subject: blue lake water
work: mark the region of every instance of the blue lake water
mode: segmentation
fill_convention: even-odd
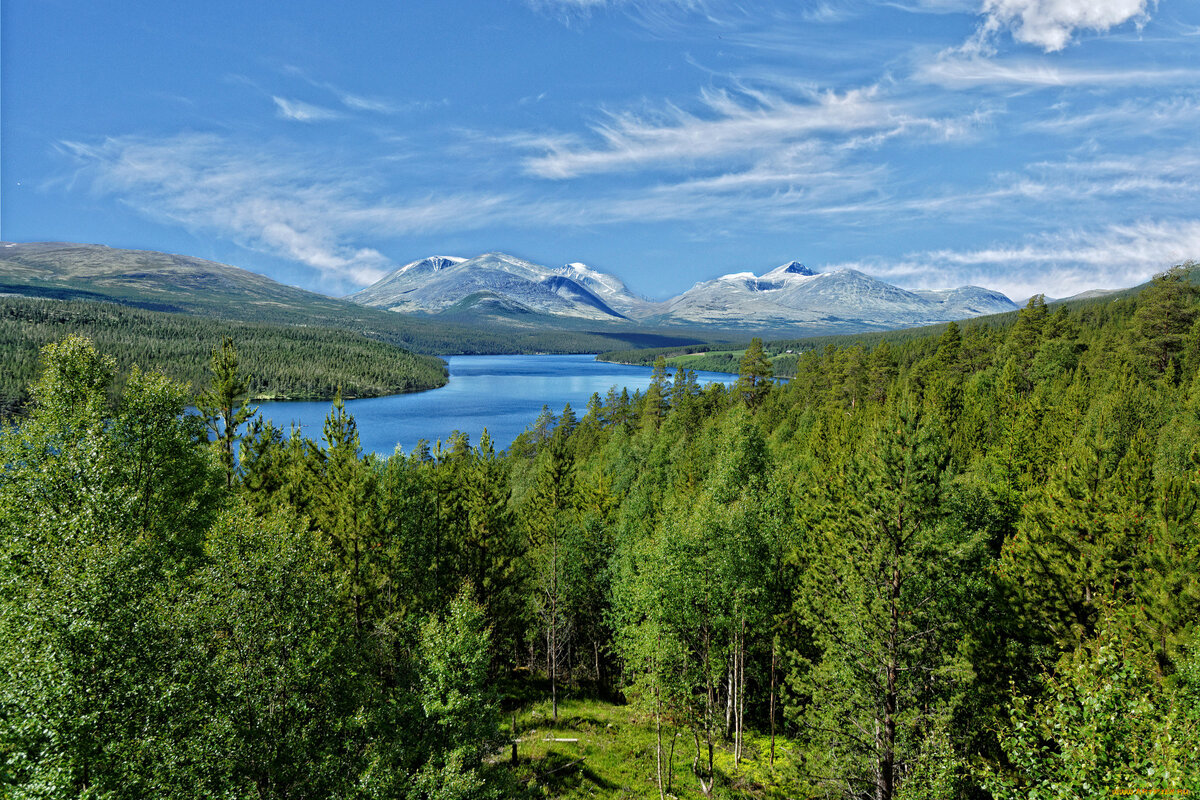
[[[580,419],[586,412],[586,404],[594,391],[604,397],[612,386],[642,391],[650,384],[651,368],[596,362],[594,355],[448,356],[450,382],[444,387],[424,392],[346,401],[347,410],[356,419],[364,452],[391,455],[398,446],[409,454],[421,439],[446,442],[454,430],[466,432],[473,447],[478,442],[481,431],[486,427],[498,451],[505,448],[537,418],[545,403],[557,416],[568,401]],[[320,443],[325,419],[332,405],[328,402],[269,402],[258,404],[262,415],[287,432],[293,423],[298,423],[304,435]],[[732,382],[735,377],[722,373],[697,372],[699,384]]]

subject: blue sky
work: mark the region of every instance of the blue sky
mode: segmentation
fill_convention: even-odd
[[[233,264],[331,295],[348,293],[406,262],[431,254],[469,256],[500,249],[553,267],[574,260],[621,276],[634,291],[659,299],[725,272],[766,270],[795,258],[820,271],[852,266],[910,289],[979,284],[1022,298],[1131,285],[1200,252],[1200,5],[1190,0],[797,0],[487,0],[299,2],[6,0],[0,8],[0,238],[11,241],[60,240],[179,252]]]

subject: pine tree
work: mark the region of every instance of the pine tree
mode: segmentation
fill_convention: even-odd
[[[847,473],[847,484],[829,483],[829,515],[805,550],[808,569],[796,603],[818,646],[815,658],[801,658],[792,678],[793,686],[811,698],[797,718],[820,759],[813,764],[821,779],[838,782],[849,797],[873,795],[879,800],[895,798],[901,779],[914,763],[937,698],[926,677],[946,666],[947,648],[956,635],[954,588],[961,565],[979,543],[968,534],[949,531],[944,527],[948,451],[942,427],[906,401],[894,402],[876,429],[864,437]]]
[[[1135,337],[1134,346],[1149,370],[1158,373],[1164,372],[1183,350],[1186,337],[1198,315],[1196,299],[1200,289],[1189,281],[1189,272],[1195,265],[1189,264],[1175,267],[1168,271],[1155,276],[1151,284],[1137,298],[1138,307],[1133,320]]]
[[[239,372],[239,357],[233,341],[230,337],[224,337],[220,346],[213,350],[210,365],[212,385],[197,398],[197,406],[217,440],[222,463],[226,471],[228,489],[232,487],[235,470],[234,463],[234,443],[240,438],[236,430],[254,415],[256,410],[249,407],[245,398],[249,385],[249,378]]]
[[[642,427],[646,430],[657,430],[667,413],[670,388],[666,375],[666,361],[664,356],[660,354],[654,361],[650,383],[643,398]]]
[[[887,397],[888,391],[896,376],[896,368],[891,347],[886,340],[879,343],[871,352],[868,364],[867,380],[868,384],[868,398],[875,402],[882,403]]]
[[[1064,651],[1093,636],[1104,603],[1122,603],[1133,599],[1134,578],[1140,571],[1152,503],[1149,441],[1142,430],[1125,440],[1111,401],[1079,437],[1044,485],[1035,487],[1015,537],[1005,544],[1004,574],[1024,606],[1033,633]]]
[[[377,482],[375,474],[360,461],[361,447],[356,421],[346,410],[339,391],[324,424],[324,459],[317,489],[314,520],[329,541],[338,571],[338,576],[356,633],[362,633],[373,593],[378,524],[375,493]]]
[[[539,456],[534,488],[526,513],[526,524],[531,536],[531,544],[538,560],[535,605],[544,625],[547,659],[547,671],[551,681],[552,707],[554,719],[558,718],[558,693],[559,661],[563,653],[568,616],[565,602],[563,573],[566,565],[565,538],[566,529],[572,522],[577,500],[573,462],[568,453],[565,440],[553,438]]]
[[[761,338],[755,337],[740,360],[739,367],[739,376],[735,386],[735,390],[744,403],[752,409],[757,408],[771,390],[773,373],[773,368],[764,351]]]
[[[493,643],[497,660],[515,652],[526,620],[523,611],[524,597],[521,592],[527,571],[526,550],[509,506],[510,494],[508,462],[497,457],[490,436],[485,427],[465,475],[467,524],[463,539],[457,547],[462,560],[458,573],[471,582],[478,601],[493,624]]]

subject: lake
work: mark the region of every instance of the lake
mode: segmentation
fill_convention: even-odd
[[[603,398],[611,386],[628,388],[630,393],[649,386],[652,368],[597,362],[594,355],[496,355],[447,357],[450,379],[445,387],[423,392],[346,401],[346,409],[356,420],[363,450],[389,456],[399,445],[406,454],[413,451],[420,439],[446,442],[455,429],[469,434],[471,446],[477,445],[481,431],[486,427],[497,450],[505,448],[537,418],[545,403],[557,416],[568,401],[580,419],[585,415],[587,401],[595,391]],[[299,424],[304,435],[320,443],[324,424],[332,403],[326,402],[267,402],[257,405],[263,416],[288,433],[293,422]],[[697,372],[701,386],[712,382],[731,383],[736,377],[723,373]]]

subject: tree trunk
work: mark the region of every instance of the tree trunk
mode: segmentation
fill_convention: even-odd
[[[886,666],[886,686],[884,700],[884,718],[882,752],[880,760],[878,800],[892,800],[894,793],[895,736],[896,732],[898,659],[899,635],[899,604],[901,583],[898,563],[893,566],[891,581],[890,620],[887,645]]]
[[[660,800],[665,800],[665,792],[663,779],[662,748],[661,713],[661,698],[660,689],[656,686],[655,693],[656,702],[655,707],[656,735],[656,769],[657,783],[660,796]]]
[[[673,760],[677,737],[678,739],[678,731],[676,730],[671,737],[667,766],[666,779],[666,791],[668,794],[672,792],[673,769]]]
[[[735,768],[739,766],[743,748],[744,734],[745,688],[745,636],[746,622],[744,617],[741,621],[738,637],[738,693],[736,723],[735,760]]]
[[[511,721],[511,762],[514,767],[518,764],[518,750],[517,727],[517,714],[513,711]]]
[[[550,675],[552,691],[552,707],[553,719],[556,724],[558,719],[557,694],[557,602],[557,529],[553,532],[550,591],[550,640],[551,644],[550,663]]]
[[[773,769],[775,758],[776,718],[775,714],[776,698],[775,696],[776,688],[777,648],[778,636],[772,638],[771,666],[770,685],[769,714],[770,718],[770,757],[769,764]]]
[[[735,688],[734,685],[734,656],[731,654],[727,677],[727,689],[725,719],[725,735],[728,739],[732,731]]]

